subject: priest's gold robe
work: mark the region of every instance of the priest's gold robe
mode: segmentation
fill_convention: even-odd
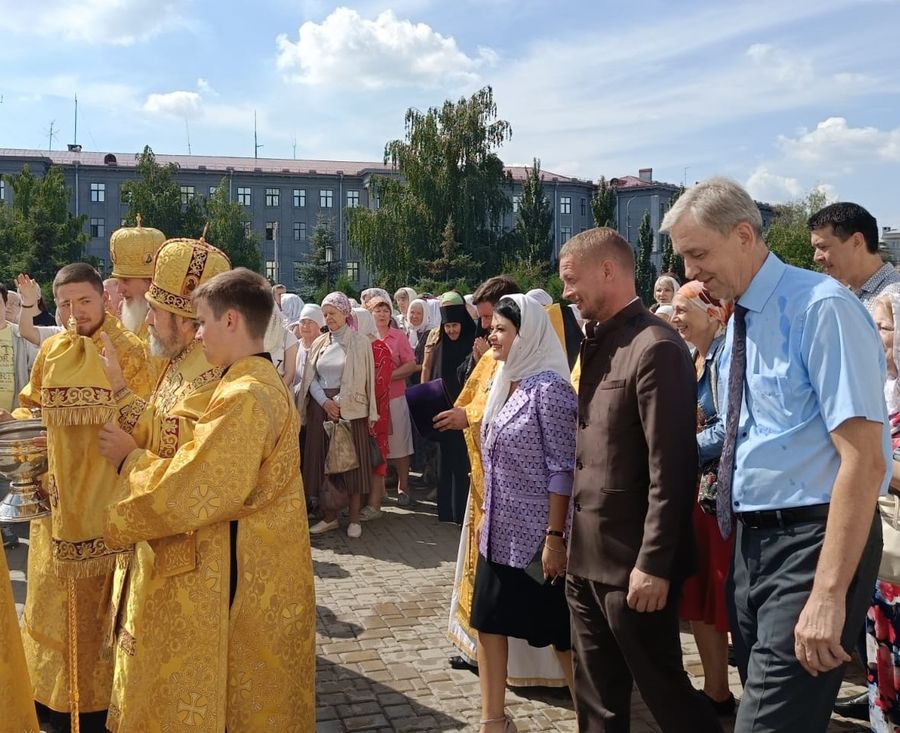
[[[70,712],[67,617],[67,580],[56,576],[52,567],[51,519],[43,518],[31,522],[28,567],[28,584],[22,630],[23,644],[35,700],[56,711]],[[76,610],[78,645],[78,685],[80,712],[94,712],[107,709],[111,693],[113,660],[103,635],[108,622],[110,573],[76,580]],[[96,436],[100,426],[53,427],[48,432],[48,452],[65,451],[78,456],[77,471],[69,477],[71,487],[96,481],[98,476],[109,476],[108,463],[98,452]],[[98,349],[102,348],[101,333],[108,334],[119,356],[126,383],[137,394],[148,395],[153,387],[147,367],[148,360],[145,346],[113,316],[107,315],[101,327],[92,338]],[[14,417],[25,420],[31,417],[30,408],[40,408],[43,367],[46,353],[56,338],[65,338],[67,334],[58,334],[45,341],[38,352],[29,383],[19,395],[20,407],[14,413]],[[53,485],[48,488],[53,505]]]
[[[182,609],[177,605],[179,576],[195,571],[198,558],[201,566],[208,556],[197,557],[197,534],[187,534],[136,543],[130,566],[116,568],[113,583],[113,602],[116,630],[115,668],[108,724],[121,730],[122,711],[126,711],[129,720],[149,719],[156,715],[155,700],[147,693],[165,683],[165,668],[151,652],[164,649],[170,632],[164,626],[142,626],[142,610],[148,605],[161,608],[162,615],[179,616]],[[194,341],[183,351],[165,364],[161,378],[148,401],[130,392],[122,393],[117,401],[117,422],[121,428],[132,435],[138,446],[154,456],[171,459],[179,448],[191,440],[195,423],[206,410],[224,370],[209,365],[199,341]],[[141,639],[141,649],[149,653],[135,654],[135,639]],[[203,623],[204,618],[185,618],[188,625]],[[125,492],[129,489],[127,479],[119,482]]]
[[[0,551],[0,653],[3,657],[0,661],[0,733],[39,733],[33,697],[24,655],[13,593],[11,586],[5,551]]]
[[[298,418],[290,394],[270,362],[256,355],[238,360],[225,372],[193,428],[193,435],[168,458],[140,449],[127,456],[120,477],[128,496],[108,510],[104,535],[108,544],[121,547],[143,542],[159,547],[182,534],[193,538],[193,551],[166,561],[173,563],[166,576],[154,565],[154,576],[132,579],[152,591],[130,622],[138,635],[120,635],[119,649],[134,656],[136,670],[149,670],[134,683],[143,685],[135,708],[126,707],[111,712],[109,726],[118,732],[173,731],[251,733],[267,730],[304,733],[315,730],[315,600],[307,522],[299,469]],[[138,563],[137,570],[148,570],[148,564]]]

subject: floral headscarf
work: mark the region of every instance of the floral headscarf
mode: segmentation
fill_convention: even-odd
[[[352,311],[352,307],[348,298],[344,293],[336,291],[329,294],[324,298],[321,304],[322,308],[329,305],[337,309],[347,317],[347,324],[353,329],[355,321]]]
[[[724,328],[733,311],[733,303],[729,301],[722,301],[712,296],[702,282],[693,280],[678,288],[675,294],[685,299],[692,305],[700,309],[711,319],[716,321]]]

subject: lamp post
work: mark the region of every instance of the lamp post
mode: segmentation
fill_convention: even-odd
[[[330,268],[333,261],[333,254],[334,254],[332,245],[326,245],[324,249],[324,257],[326,265],[326,288],[330,293],[331,289],[331,281]]]
[[[626,203],[625,211],[626,219],[626,239],[630,245],[631,244],[630,237],[630,219],[629,208],[634,199],[633,195]]]

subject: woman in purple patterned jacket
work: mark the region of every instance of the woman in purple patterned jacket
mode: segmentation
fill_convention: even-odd
[[[517,730],[505,714],[508,637],[521,638],[538,647],[554,645],[571,691],[572,687],[569,614],[564,591],[569,498],[572,489],[576,438],[577,399],[569,380],[568,362],[543,306],[526,295],[504,296],[495,307],[489,343],[500,366],[492,383],[483,419],[481,444],[485,479],[484,519],[478,530],[479,551],[470,623],[478,632],[478,655],[482,705],[481,733],[506,733]]]

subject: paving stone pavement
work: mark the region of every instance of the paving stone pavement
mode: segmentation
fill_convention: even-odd
[[[406,510],[388,499],[383,518],[363,525],[363,537],[351,541],[342,529],[313,539],[313,559],[317,582],[317,733],[338,733],[384,731],[478,731],[480,695],[477,676],[467,671],[450,669],[447,659],[456,652],[446,637],[449,602],[459,537],[457,526],[437,523],[434,504],[421,500]],[[572,704],[566,691],[533,688],[507,691],[507,709],[520,731],[577,731]],[[27,541],[7,552],[17,603],[25,602]],[[636,692],[632,712],[632,733],[656,733],[660,731]],[[702,668],[690,633],[681,634],[686,666],[696,686],[702,686]],[[835,718],[828,731],[860,731],[869,729]],[[861,674],[851,674],[841,694],[860,691]],[[732,690],[741,695],[736,671],[731,671]],[[27,525],[17,526],[18,535],[27,538]],[[724,728],[731,733],[730,720]]]

